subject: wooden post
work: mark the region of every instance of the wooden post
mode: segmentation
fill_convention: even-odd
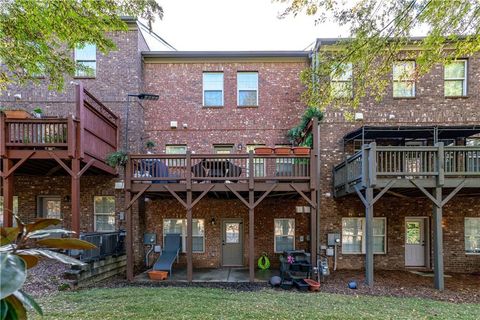
[[[313,118],[312,135],[313,133],[313,148],[310,161],[310,166],[311,198],[312,202],[316,204],[316,207],[311,207],[311,222],[310,220],[311,226],[310,244],[311,250],[311,262],[312,266],[316,266],[317,258],[319,231],[320,230],[318,224],[319,224],[320,210],[320,192],[319,188],[320,174],[320,161],[319,154],[320,156],[319,147],[319,123],[318,118]]]
[[[13,208],[14,178],[13,173],[7,177],[3,177],[3,197],[4,201],[3,220],[3,227],[13,227]],[[9,159],[3,159],[3,172],[6,174],[13,166],[13,160]]]
[[[127,280],[132,281],[134,277],[134,261],[133,238],[133,227],[132,206],[127,205],[131,202],[132,197],[131,192],[131,178],[132,176],[131,159],[129,155],[125,169],[125,206],[129,207],[125,209],[126,226],[126,247],[127,263],[126,267],[127,275]]]
[[[80,231],[80,178],[79,174],[80,170],[80,160],[75,157],[72,161],[71,189],[71,225],[72,229],[75,233],[75,237],[79,237]]]
[[[374,256],[373,252],[374,248],[373,229],[373,188],[369,187],[365,189],[366,211],[366,228],[365,232],[366,242],[366,254],[365,258],[366,280],[366,284],[369,286],[373,286],[374,278]]]
[[[5,147],[7,136],[7,132],[6,128],[5,119],[6,119],[3,113],[0,113],[0,158],[3,158],[6,154],[6,147]]]
[[[434,264],[434,284],[436,289],[440,290],[444,290],[444,274],[443,251],[443,243],[442,220],[442,188],[436,187],[433,191],[433,195],[434,197],[440,205],[440,206],[434,203],[433,206],[433,222]]]
[[[436,145],[438,149],[437,150],[437,171],[438,175],[437,180],[437,185],[439,186],[443,186],[445,181],[445,168],[444,163],[445,165],[444,156],[444,143],[439,141]]]
[[[249,281],[254,283],[255,277],[255,266],[254,261],[255,251],[254,247],[255,243],[254,238],[254,160],[253,153],[252,149],[249,153],[249,248],[248,252],[249,270]]]
[[[187,237],[186,241],[187,267],[187,278],[188,282],[193,282],[193,261],[192,257],[193,247],[193,227],[192,222],[193,224],[192,213],[192,192],[191,175],[192,167],[191,156],[191,152],[187,150],[186,159],[186,185],[187,183],[186,190],[187,222]]]

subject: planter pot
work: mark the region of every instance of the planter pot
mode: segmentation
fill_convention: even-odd
[[[297,155],[309,155],[311,149],[308,147],[294,147],[293,149],[293,153]]]
[[[6,117],[10,119],[25,119],[30,117],[30,114],[27,112],[23,110],[5,110],[3,111]]]
[[[274,150],[275,154],[288,155],[291,153],[291,148],[289,147],[275,147]]]
[[[151,280],[166,280],[168,276],[168,272],[164,271],[160,271],[150,270],[152,271],[148,271],[148,275]]]
[[[311,279],[303,279],[309,286],[309,290],[312,291],[319,291],[320,289],[320,283]]]
[[[273,153],[273,149],[269,147],[258,147],[254,149],[254,153],[257,154],[268,155]]]

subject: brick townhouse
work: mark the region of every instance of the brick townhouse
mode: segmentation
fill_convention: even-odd
[[[479,121],[480,63],[478,57],[467,57],[447,66],[438,65],[427,75],[415,81],[397,78],[398,70],[411,70],[415,61],[400,61],[392,66],[391,85],[383,101],[363,100],[354,122],[345,121],[341,109],[327,109],[322,123],[312,122],[313,147],[309,155],[281,154],[261,155],[252,151],[260,147],[291,147],[286,132],[297,124],[306,107],[301,101],[302,85],[299,79],[301,71],[310,66],[318,51],[336,44],[332,41],[319,39],[313,52],[207,52],[149,51],[134,21],[130,21],[130,32],[112,35],[120,49],[107,56],[93,55],[96,67],[95,77],[76,79],[87,91],[79,90],[75,100],[69,80],[64,94],[51,93],[43,86],[33,88],[10,88],[1,98],[1,106],[21,106],[29,111],[40,105],[48,115],[65,117],[82,136],[74,149],[65,141],[54,149],[43,140],[41,151],[29,152],[29,142],[8,138],[1,149],[3,172],[15,171],[3,180],[5,203],[28,221],[44,215],[62,215],[66,227],[85,232],[127,230],[128,279],[145,268],[144,234],[153,235],[156,244],[163,244],[166,233],[181,233],[182,251],[179,264],[187,267],[187,281],[195,279],[194,268],[248,267],[250,282],[255,279],[256,260],[265,252],[277,268],[279,255],[285,250],[296,249],[311,252],[312,264],[331,247],[337,246],[336,255],[328,258],[340,268],[366,269],[368,283],[373,284],[373,269],[434,268],[436,288],[443,288],[443,272],[480,272],[480,219],[478,194],[480,170]],[[129,103],[128,138],[129,159],[123,176],[106,167],[103,161],[107,150],[123,149],[127,94],[157,93],[159,100]],[[99,132],[81,125],[83,117],[67,118],[85,109],[110,130]],[[98,104],[107,106],[112,114],[91,111],[92,100],[88,92],[98,99]],[[93,157],[85,150],[94,153],[85,141],[101,146],[102,152]],[[154,142],[155,147],[146,153],[145,141]],[[348,74],[341,80],[353,83],[354,75]],[[65,159],[54,154],[63,150]],[[80,203],[72,209],[74,198]],[[150,265],[158,255],[146,262]],[[14,101],[19,92],[22,99]]]

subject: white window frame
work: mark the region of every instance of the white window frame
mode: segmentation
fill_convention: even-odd
[[[165,154],[172,155],[185,155],[187,151],[187,145],[185,144],[167,144],[165,147]],[[186,163],[184,159],[167,159],[167,165],[170,167],[183,167],[187,164]],[[184,152],[173,152],[169,151],[169,148],[184,148]]]
[[[115,205],[116,205],[115,196],[110,195],[106,195],[104,196],[94,196],[94,231],[97,232],[115,232],[117,228],[117,223]],[[113,214],[107,213],[101,213],[97,212],[96,203],[95,199],[102,197],[101,198],[105,197],[109,197],[113,198],[114,202],[114,209]],[[98,230],[97,225],[97,216],[100,216],[98,215],[107,216],[113,216],[115,220],[114,230]]]
[[[266,162],[264,158],[254,158],[253,162],[254,164],[254,176],[257,177],[262,177],[266,176]],[[264,144],[248,144],[247,143],[246,148],[247,153],[248,153],[255,150],[255,148],[259,147],[263,147],[266,145]],[[250,169],[249,163],[249,159],[247,159],[246,166],[247,177],[248,175],[249,177],[249,167]],[[257,171],[257,167],[258,165],[260,170],[261,168],[263,174],[258,174],[261,172]]]
[[[170,220],[182,221],[182,230],[181,234],[182,248],[182,253],[186,253],[186,249],[187,227],[187,220],[185,219],[173,218],[164,218],[163,221],[162,231],[163,239],[163,243],[165,243],[165,235],[166,237],[165,228],[165,221]],[[192,247],[192,253],[196,253],[200,254],[205,253],[205,242],[206,236],[205,227],[206,229],[205,219],[192,219],[192,223],[194,221],[203,221],[203,227],[204,229],[203,236],[199,236],[191,235],[194,237],[202,237],[203,239],[203,245],[202,243],[203,250],[201,251],[194,251]]]
[[[233,153],[234,145],[235,144],[213,144],[214,154],[231,154]],[[229,152],[226,152],[227,151]]]
[[[220,71],[204,71],[202,75],[202,103],[203,107],[213,107],[211,108],[218,107],[223,107],[224,105],[224,73]],[[205,91],[209,91],[205,89],[205,76],[210,74],[220,74],[222,75],[221,92],[221,104],[219,105],[207,105],[205,102]]]
[[[393,98],[416,98],[416,81],[415,77],[416,61],[412,60],[399,60],[401,61],[396,61],[393,63],[392,72],[392,94]],[[410,96],[399,95],[395,95],[395,83],[411,83],[413,84],[412,89],[413,94]],[[395,73],[395,69],[396,65],[401,65],[406,64],[408,63],[412,63],[413,65],[413,74],[411,75],[401,75],[401,77],[397,79],[396,78]]]
[[[453,60],[452,63],[464,62],[464,77],[462,78],[446,78],[446,74],[445,72],[446,64],[444,67],[444,96],[447,97],[466,97],[467,95],[468,72],[468,60],[466,59],[460,59],[456,60]],[[462,95],[446,95],[445,92],[445,83],[448,81],[463,81],[462,91]]]
[[[464,246],[465,254],[468,255],[480,255],[480,251],[478,252],[467,252],[466,247],[467,241],[466,237],[471,235],[467,235],[466,230],[467,229],[466,226],[468,220],[480,220],[480,217],[465,217],[464,220]],[[480,235],[476,236],[474,236],[479,238],[478,240],[480,243]]]
[[[78,47],[77,45],[74,49],[74,58],[75,64],[78,64],[84,62],[93,62],[95,63],[95,67],[93,75],[89,75],[79,74],[80,70],[76,68],[75,73],[75,77],[78,78],[95,78],[97,75],[97,49],[95,44],[84,44],[86,45],[82,48]],[[78,60],[77,57],[77,50],[81,50],[85,48],[85,47],[91,45],[95,47],[95,60]]]
[[[295,250],[296,238],[296,222],[294,218],[275,218],[274,221],[274,253],[283,253],[283,251],[277,251],[276,243],[276,238],[277,236],[275,232],[276,222],[278,221],[289,220],[293,221],[293,246],[292,250]],[[280,235],[283,236],[285,235]]]
[[[353,98],[353,64],[349,62],[350,63],[341,63],[342,68],[344,69],[341,75],[335,75],[333,71],[330,78],[331,93],[334,98],[339,99],[349,99]],[[345,84],[349,84],[349,91],[345,94],[338,94],[342,91],[333,91],[333,84],[338,84],[340,83]]]
[[[237,74],[237,106],[240,107],[258,107],[259,103],[259,73],[256,71],[238,71]],[[240,74],[255,74],[257,77],[255,92],[256,90],[256,103],[252,105],[241,105],[240,102],[240,91],[246,90],[248,89],[244,89],[240,88],[239,77]]]
[[[0,226],[3,226],[4,220],[4,209],[3,204],[4,206],[3,197],[4,196],[0,196],[1,203],[0,210]],[[17,196],[13,196],[13,213],[14,215],[18,215],[19,197]],[[17,226],[17,222],[15,218],[13,218],[12,220],[13,224],[13,228]]]
[[[352,255],[365,254],[366,252],[366,237],[365,233],[366,229],[366,219],[363,217],[343,217],[342,220],[342,230],[341,234],[342,244],[342,254],[347,255]],[[361,238],[361,252],[344,252],[343,249],[343,221],[347,219],[357,219],[361,220],[362,231]],[[386,217],[375,217],[372,219],[377,220],[383,220],[384,222],[384,227],[385,225],[384,231],[385,231],[383,235],[373,235],[374,237],[377,236],[383,236],[384,238],[384,251],[382,252],[374,252],[375,255],[383,255],[387,254],[387,242],[388,244],[387,237],[388,234],[387,229],[387,221]]]

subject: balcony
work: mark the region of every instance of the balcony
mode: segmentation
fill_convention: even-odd
[[[395,178],[395,188],[413,188],[414,186],[411,181],[426,188],[431,188],[440,185],[447,188],[456,188],[460,183],[464,183],[464,187],[471,188],[480,188],[480,146],[445,146],[441,143],[434,146],[411,147],[407,146],[392,147],[388,146],[377,146],[375,142],[364,146],[362,151],[356,153],[334,168],[334,195],[338,197],[357,192],[356,188],[362,189],[369,185],[378,188],[383,188]]]
[[[292,184],[304,191],[310,191],[312,155],[259,155],[251,153],[249,154],[197,154],[175,155],[157,154],[153,155],[130,155],[127,167],[127,189],[131,188],[132,192],[138,192],[144,188],[145,184],[151,185],[149,191],[167,191],[165,186],[175,191],[184,191],[187,187],[191,187],[193,191],[199,191],[207,189],[214,191],[228,191],[233,189],[237,191],[248,191],[254,184],[256,190],[267,190],[271,184],[277,184],[276,191],[295,191],[291,185]]]

